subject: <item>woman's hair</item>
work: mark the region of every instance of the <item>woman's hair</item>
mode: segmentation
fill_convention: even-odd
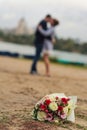
[[[59,25],[59,21],[57,19],[53,19],[54,24],[52,25],[55,26]]]

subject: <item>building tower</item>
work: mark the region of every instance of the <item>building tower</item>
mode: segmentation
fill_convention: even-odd
[[[20,19],[20,20],[16,29],[16,35],[28,35],[29,33],[28,29],[27,24],[24,18]]]

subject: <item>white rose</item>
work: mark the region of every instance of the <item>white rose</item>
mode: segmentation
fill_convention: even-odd
[[[68,106],[68,115],[70,115],[73,109],[73,105],[72,101],[69,101],[67,108]]]
[[[40,121],[44,121],[45,120],[47,116],[45,112],[41,111],[38,111],[37,115],[37,119]]]
[[[49,104],[49,109],[53,111],[56,111],[58,108],[57,104],[54,102],[53,102]]]
[[[63,108],[64,113],[67,115],[68,113],[68,106],[67,106]]]
[[[55,117],[54,122],[57,124],[59,124],[59,120],[56,118]]]

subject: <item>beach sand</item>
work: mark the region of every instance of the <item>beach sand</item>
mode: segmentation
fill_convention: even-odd
[[[41,74],[37,76],[29,74],[30,68],[32,62],[30,60],[20,59],[5,57],[0,56],[0,130],[87,130],[87,69],[79,67],[69,66],[57,64],[51,64],[51,77],[46,77],[45,74],[45,70],[44,63],[39,61],[38,65],[38,69],[40,73]],[[75,124],[69,123],[59,126],[47,123],[38,122],[31,119],[30,114],[31,111],[37,101],[44,96],[53,93],[65,93],[67,96],[72,95],[76,95],[78,98],[78,102],[76,110],[76,122]]]

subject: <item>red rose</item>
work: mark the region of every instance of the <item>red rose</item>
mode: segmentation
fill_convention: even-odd
[[[40,109],[44,111],[46,108],[46,106],[42,104],[40,105]]]
[[[64,104],[68,104],[67,103],[68,100],[65,98],[63,98],[61,99]]]
[[[46,99],[48,100],[45,100],[46,105],[49,105],[51,103],[50,99]]]
[[[63,107],[62,106],[58,106],[58,109],[59,111],[63,111]]]
[[[58,100],[58,97],[56,97],[56,100]]]
[[[70,98],[68,98],[67,101],[70,101]]]

